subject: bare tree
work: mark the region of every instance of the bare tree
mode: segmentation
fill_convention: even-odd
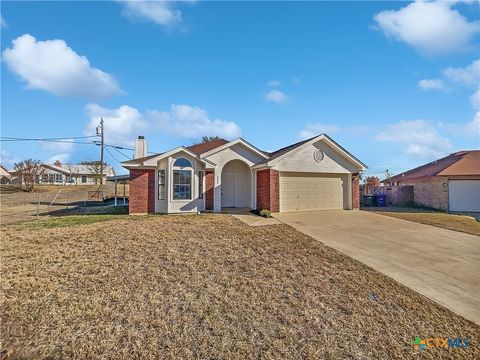
[[[39,179],[45,171],[45,169],[39,160],[28,159],[14,164],[14,170],[20,177],[23,184],[28,192],[33,192],[35,188],[36,184],[38,184]]]
[[[196,139],[192,140],[192,142],[194,145],[211,142],[212,141],[221,140],[223,139],[218,136],[204,136],[199,140]]]
[[[91,161],[83,161],[79,164],[84,165],[86,165],[90,173],[94,176],[95,182],[96,185],[99,181],[102,175],[101,173],[102,169],[101,162],[97,160],[93,160]],[[105,163],[103,165],[104,173],[105,175],[105,170],[108,165],[109,164]]]
[[[78,167],[69,163],[65,166],[67,166],[69,174],[68,175],[70,178],[70,180],[77,184],[78,179],[80,171]]]

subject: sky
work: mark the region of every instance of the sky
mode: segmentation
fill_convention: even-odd
[[[9,168],[16,162],[27,158],[68,163],[99,159],[100,148],[92,143],[100,117],[105,120],[105,144],[132,148],[137,135],[145,135],[149,152],[162,152],[180,145],[188,146],[203,136],[218,136],[230,139],[241,137],[264,151],[271,151],[324,132],[370,167],[364,174],[383,178],[385,170],[396,174],[459,150],[478,149],[480,145],[480,7],[478,1],[356,2],[207,2],[201,1],[169,2],[121,1],[51,2],[1,1],[1,136],[32,139],[61,138],[63,142],[1,141],[1,162]],[[115,166],[117,173],[126,173],[119,163],[133,156],[133,151],[106,146],[106,161]]]

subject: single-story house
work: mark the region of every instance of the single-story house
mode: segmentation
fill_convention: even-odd
[[[99,166],[94,165],[74,164],[63,164],[58,160],[51,164],[45,163],[40,165],[41,169],[37,178],[37,183],[40,185],[91,185],[98,184],[100,179],[100,171]],[[112,166],[106,165],[103,170],[103,182],[105,183],[107,177],[114,176],[116,172]],[[20,175],[19,178],[19,183],[24,181],[20,181]],[[11,172],[11,174],[15,174],[15,172]]]
[[[0,164],[0,184],[10,184],[12,180],[12,176],[6,167],[2,164]]]
[[[136,141],[135,159],[123,162],[122,165],[130,171],[129,210],[131,214],[192,212],[210,211],[219,212],[224,208],[238,208],[265,209],[275,212],[304,211],[327,209],[355,209],[359,207],[359,173],[368,167],[324,133],[304,141],[299,142],[273,152],[262,151],[241,138],[231,141],[221,139],[186,147],[181,146],[163,153],[146,156],[146,141],[141,135]]]
[[[472,150],[468,151],[459,151],[442,158],[384,180],[382,181],[389,185],[412,185],[414,188],[414,202],[418,205],[447,211],[470,212],[480,212],[480,150]]]

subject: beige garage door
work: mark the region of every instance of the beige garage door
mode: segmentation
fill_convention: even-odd
[[[480,180],[451,180],[448,182],[449,192],[449,211],[480,212]]]
[[[280,175],[280,212],[302,211],[306,211],[334,209],[344,209],[344,176],[340,175],[335,175],[308,173],[288,173],[282,172]]]

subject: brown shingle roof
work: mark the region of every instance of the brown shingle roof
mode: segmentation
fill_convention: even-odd
[[[197,154],[198,155],[200,155],[214,149],[223,145],[230,142],[224,139],[217,139],[219,140],[214,140],[207,142],[193,145],[186,147],[189,150]]]
[[[468,151],[460,151],[449,155],[445,157],[397,175],[383,181],[390,182],[403,181],[409,179],[417,179],[435,176],[476,175],[480,175],[480,150],[472,150]]]

